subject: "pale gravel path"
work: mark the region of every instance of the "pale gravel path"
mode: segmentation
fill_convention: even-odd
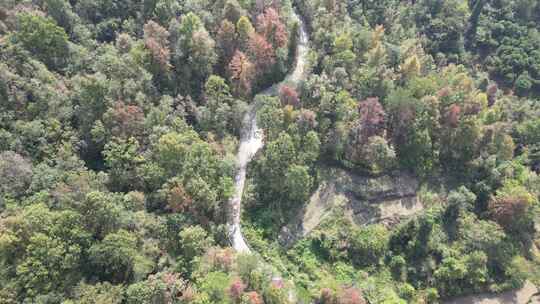
[[[254,156],[264,145],[262,131],[257,125],[256,112],[258,106],[252,103],[243,120],[243,129],[241,132],[240,144],[237,156],[237,171],[234,184],[235,190],[233,197],[229,200],[229,208],[230,212],[229,219],[229,234],[232,247],[238,252],[247,253],[251,251],[241,231],[241,204],[246,178],[246,174],[247,166]],[[303,20],[293,11],[294,18],[298,21],[300,30],[298,41],[296,65],[293,71],[281,82],[263,91],[263,94],[270,95],[274,95],[278,93],[281,86],[285,84],[292,86],[297,85],[304,76],[306,71],[308,62],[309,44],[307,32]]]

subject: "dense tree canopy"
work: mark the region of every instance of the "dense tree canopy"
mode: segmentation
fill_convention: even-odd
[[[540,285],[540,196],[540,0],[344,0],[4,0],[0,2],[0,303],[128,304],[203,303],[273,304],[292,303],[348,304],[373,303],[436,303],[452,297],[483,292],[500,292],[522,286],[526,279]],[[406,196],[421,206],[415,215],[381,220],[376,216],[360,222],[356,213],[375,213],[372,198],[355,186],[344,190],[335,207],[320,202],[334,195],[329,188],[340,188],[350,181],[405,176],[420,185],[417,193]],[[230,247],[230,203],[236,192],[235,184],[242,183],[242,230],[254,254],[235,253]],[[257,123],[264,146],[246,168],[237,168],[236,155],[250,119]],[[322,222],[284,247],[283,237],[304,213],[315,214]],[[403,198],[379,184],[383,197],[395,203]],[[354,178],[350,180],[324,174],[338,168]],[[356,209],[339,201],[351,198],[368,203]],[[245,169],[248,173],[246,183],[234,175]],[[308,50],[297,48],[305,39],[307,34]],[[298,61],[306,69],[292,74]]]

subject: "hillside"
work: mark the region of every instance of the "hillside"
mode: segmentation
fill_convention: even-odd
[[[523,303],[537,301],[540,274],[540,1],[536,0],[109,0],[0,0],[0,304],[208,304],[280,304]]]

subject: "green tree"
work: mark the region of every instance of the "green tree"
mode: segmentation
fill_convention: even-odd
[[[470,254],[457,257],[450,256],[443,258],[442,262],[438,269],[434,272],[434,276],[439,293],[444,296],[450,296],[460,294],[467,291],[472,292],[481,290],[482,286],[486,284],[488,272],[487,267],[487,256],[482,252],[475,251]]]
[[[387,252],[389,238],[389,234],[385,227],[381,225],[370,225],[363,228],[359,229],[354,232],[350,239],[349,254],[350,258],[358,265],[363,266],[369,266],[373,265],[376,266],[381,260]]]
[[[458,219],[465,214],[462,212],[470,212],[475,210],[475,204],[477,198],[475,194],[465,187],[462,186],[456,190],[451,191],[448,196],[447,199],[448,204],[446,212],[447,212],[447,221],[454,221]]]
[[[528,72],[526,71],[518,76],[515,83],[515,85],[516,93],[520,96],[527,96],[529,92],[533,85],[532,80]]]
[[[309,197],[313,183],[313,179],[309,173],[307,166],[295,165],[291,165],[288,169],[285,175],[286,192],[289,200],[293,202],[304,203]]]
[[[213,73],[213,68],[217,61],[217,54],[215,50],[215,42],[204,27],[204,25],[198,16],[190,12],[181,19],[180,25],[176,22],[171,23],[171,32],[173,52],[173,62],[177,76],[177,91],[186,94],[198,94],[202,88],[207,78]]]
[[[18,30],[14,36],[15,41],[20,43],[37,58],[47,65],[50,69],[58,69],[64,66],[69,54],[68,37],[63,28],[59,27],[54,20],[50,18],[28,13],[22,13],[18,15]]]
[[[210,272],[202,281],[200,287],[201,291],[207,295],[209,303],[229,303],[227,293],[227,289],[230,284],[231,279],[228,275],[222,272]]]
[[[205,131],[212,131],[221,137],[228,133],[238,133],[241,126],[242,118],[247,106],[244,102],[234,99],[230,93],[230,90],[224,79],[215,75],[211,75],[205,85],[205,105],[199,108],[199,123],[201,128]]]
[[[534,221],[536,205],[538,204],[538,199],[533,195],[524,187],[514,182],[507,182],[490,200],[488,208],[490,216],[495,220],[510,233],[515,236],[527,246],[529,246],[534,228]]]
[[[216,39],[217,44],[221,60],[220,66],[224,66],[230,59],[234,54],[236,47],[236,29],[234,23],[227,20],[223,20],[219,28]]]
[[[18,154],[10,151],[5,151],[0,154],[0,194],[3,196],[7,196],[18,197],[24,194],[30,185],[32,177],[32,165],[29,161]]]
[[[16,273],[19,281],[29,298],[55,291],[60,291],[75,282],[71,281],[77,278],[82,259],[82,248],[75,245],[71,245],[63,240],[59,239],[55,239],[42,233],[38,233],[30,237],[25,257],[17,267]]]
[[[73,202],[73,207],[84,216],[82,220],[87,230],[93,234],[96,238],[102,238],[118,229],[121,225],[121,221],[122,207],[119,205],[117,200],[118,196],[114,196],[109,193],[94,191],[86,194],[81,202]]]
[[[284,110],[280,107],[280,103],[278,99],[274,97],[264,96],[257,96],[255,101],[262,104],[262,105],[257,114],[257,122],[260,127],[265,130],[265,135],[268,141],[272,141],[276,139],[285,126]]]
[[[77,22],[79,22],[79,17],[73,12],[72,7],[69,1],[63,0],[43,0],[44,7],[49,15],[56,21],[58,25],[65,29],[68,33],[72,32]]]
[[[196,257],[201,256],[206,250],[212,246],[214,242],[213,240],[202,227],[198,226],[191,226],[181,230],[179,233],[180,243],[180,249],[184,258],[189,261],[193,260]]]
[[[196,132],[190,130],[182,133],[171,132],[161,136],[156,147],[157,157],[160,163],[172,176],[176,175],[186,177],[201,176],[209,180],[215,176],[218,160],[208,143],[202,141]],[[200,164],[206,164],[202,168]]]
[[[113,285],[107,282],[103,283],[99,283],[92,285],[85,283],[80,283],[74,290],[74,294],[73,300],[68,300],[62,304],[96,304],[100,303],[105,304],[121,304],[124,298],[124,289],[119,285]]]
[[[337,36],[334,42],[334,48],[333,53],[334,51],[333,60],[334,62],[333,67],[342,67],[349,71],[353,68],[356,60],[356,56],[352,49],[353,47],[353,41],[349,34],[344,33],[338,36]]]
[[[448,1],[436,0],[424,0],[418,1],[415,6],[416,12],[416,21],[422,31],[429,38],[428,49],[432,54],[442,53],[459,55],[463,52],[464,38],[464,34],[468,23],[467,23],[470,13],[466,3],[455,0]]]
[[[137,184],[137,178],[136,167],[145,160],[139,153],[140,149],[138,141],[132,137],[127,140],[120,139],[111,141],[112,142],[107,143],[103,152],[105,159],[106,166],[109,168],[109,172],[113,189],[126,192],[133,189]]]
[[[138,255],[137,240],[136,236],[131,233],[124,230],[120,230],[117,232],[106,235],[102,241],[93,245],[88,251],[90,264],[93,268],[93,271],[100,279],[109,281],[113,283],[119,283],[128,282],[134,278],[134,269],[135,261]]]
[[[179,15],[182,9],[181,4],[176,1],[172,0],[157,0],[154,7],[153,12],[160,22],[160,24],[168,24],[171,19]]]
[[[179,274],[166,272],[162,272],[148,276],[146,280],[130,285],[126,291],[126,303],[131,304],[162,303],[183,303],[182,293],[186,292],[187,284],[183,279],[179,277]]]
[[[74,286],[82,277],[84,254],[90,243],[90,235],[83,229],[81,216],[77,213],[72,211],[52,211],[43,204],[33,204],[23,209],[21,213],[15,216],[11,216],[2,221],[3,230],[0,234],[0,262],[5,270],[2,272],[3,280],[19,290],[19,297],[33,299],[41,295],[62,293]]]
[[[246,11],[241,7],[237,0],[227,0],[223,8],[222,14],[224,18],[233,23],[233,24],[237,23],[241,16],[245,16],[246,15]]]
[[[367,171],[372,174],[380,174],[394,167],[397,159],[396,154],[393,147],[389,144],[385,138],[378,136],[373,136],[368,139],[366,143],[356,143],[355,150],[352,155],[348,154],[345,156],[352,161],[354,165],[359,167]]]
[[[238,39],[241,47],[246,48],[249,40],[255,31],[255,30],[248,17],[244,16],[243,16],[241,17],[240,17],[236,24],[236,31],[238,35]]]

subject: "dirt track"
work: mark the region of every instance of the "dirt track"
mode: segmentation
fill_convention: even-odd
[[[263,147],[262,130],[258,129],[256,115],[257,105],[252,104],[244,119],[239,150],[237,156],[237,172],[235,178],[235,192],[229,203],[229,234],[232,247],[239,252],[250,252],[250,248],[245,240],[241,231],[241,203],[245,183],[247,166],[257,151]],[[285,84],[295,86],[304,76],[308,60],[309,45],[308,36],[303,20],[295,13],[293,13],[299,24],[299,36],[297,48],[297,55],[295,67],[287,76],[284,80],[263,91],[262,94],[270,95],[274,95],[278,93],[281,86]]]

